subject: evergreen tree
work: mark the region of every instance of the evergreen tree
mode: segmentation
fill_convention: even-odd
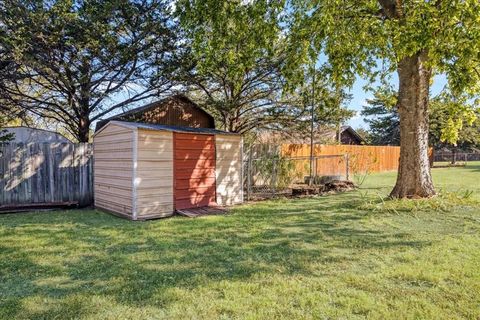
[[[95,0],[91,1],[71,0],[44,1],[40,0],[5,0],[0,3],[0,51],[3,61],[9,61],[9,76],[0,82],[1,99],[14,106],[40,117],[52,119],[62,124],[79,142],[88,142],[91,123],[110,113],[147,99],[156,97],[169,89],[173,85],[170,76],[175,66],[175,54],[178,41],[178,34],[167,2],[162,0]]]

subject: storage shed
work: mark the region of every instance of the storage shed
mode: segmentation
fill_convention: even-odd
[[[117,121],[111,121],[94,134],[94,199],[96,207],[135,220],[139,220],[172,216],[176,210],[218,205],[231,205],[243,202],[242,173],[242,153],[243,143],[241,135],[208,128],[195,128]]]

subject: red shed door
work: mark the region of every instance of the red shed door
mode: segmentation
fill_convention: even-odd
[[[174,173],[175,187],[174,194],[175,208],[180,210],[211,205],[215,205],[216,191],[215,164],[215,141],[213,135],[207,135],[184,133],[174,133]]]

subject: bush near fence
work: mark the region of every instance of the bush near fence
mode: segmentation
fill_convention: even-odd
[[[297,187],[310,181],[310,156],[290,156],[282,155],[281,145],[267,144],[257,144],[245,148],[244,157],[244,168],[243,166],[245,195],[246,200],[275,197],[281,195],[288,195],[292,193],[292,188]],[[336,179],[348,179],[349,173],[347,166],[349,162],[348,155],[342,154],[334,154],[332,155],[324,155],[314,156],[313,161],[312,175],[314,179],[312,181],[315,185],[323,183],[325,175],[330,179],[334,177],[339,177]]]

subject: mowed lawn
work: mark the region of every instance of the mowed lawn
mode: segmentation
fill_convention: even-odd
[[[345,194],[306,199],[268,201],[240,206],[225,216],[211,216],[194,219],[177,217],[147,222],[130,222],[95,210],[82,210],[0,215],[0,319],[310,319],[364,319],[480,319],[480,207],[476,204],[480,199],[480,164],[462,168],[433,169],[435,183],[446,195],[431,201],[382,202],[394,182],[395,173],[381,174],[368,177],[361,190]]]

